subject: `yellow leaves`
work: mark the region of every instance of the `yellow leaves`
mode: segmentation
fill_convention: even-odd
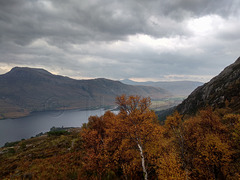
[[[131,96],[127,97],[126,95],[123,95],[116,98],[116,103],[119,107],[120,109],[120,113],[118,113],[122,116],[126,116],[132,114],[140,114],[150,110],[148,109],[150,106],[151,102],[150,98],[142,98],[139,96]]]
[[[202,160],[210,166],[216,165],[217,166],[223,166],[228,164],[229,161],[230,163],[230,158],[232,153],[228,144],[222,141],[221,140],[219,137],[213,134],[207,134],[202,142],[197,143],[197,147],[200,155],[199,156],[201,159]]]
[[[157,137],[162,137],[163,128],[155,122],[157,118],[154,112],[149,110],[150,102],[150,98],[142,98],[138,96],[133,96],[127,97],[124,95],[116,98],[117,103],[120,109],[120,113],[117,116],[110,112],[106,112],[102,117],[90,117],[89,122],[85,129],[84,128],[80,134],[83,140],[85,155],[83,168],[89,172],[95,173],[103,175],[110,171],[119,172],[121,176],[136,177],[142,177],[146,172],[143,173],[145,166],[145,162],[149,163],[153,162],[151,159],[155,158],[154,152],[157,152],[158,144],[161,140]]]
[[[210,108],[200,111],[197,116],[191,118],[185,121],[183,125],[184,129],[184,137],[186,145],[187,151],[187,158],[193,160],[189,162],[190,166],[189,167],[192,172],[192,176],[197,179],[198,178],[216,179],[220,176],[226,177],[229,173],[226,169],[230,169],[231,165],[232,158],[233,152],[231,148],[231,142],[229,138],[230,132],[229,126],[225,123],[226,119],[232,119],[234,116],[227,116],[222,119],[221,116],[214,112]]]
[[[182,122],[182,117],[178,112],[174,112],[174,114],[167,117],[165,124],[166,129],[168,130],[172,130],[178,128]]]
[[[226,124],[231,128],[236,124],[240,122],[240,115],[238,114],[228,114],[224,115],[223,119],[223,123]]]
[[[233,137],[239,137],[237,130],[239,130],[238,123],[240,118],[233,116],[225,116],[222,120],[219,115],[210,109],[202,110],[194,117],[188,119],[183,122],[182,117],[179,113],[175,112],[173,115],[168,117],[164,126],[155,123],[156,117],[154,113],[148,109],[150,104],[148,99],[137,97],[130,97],[122,96],[117,98],[118,105],[120,106],[120,112],[117,116],[109,112],[100,117],[91,117],[88,126],[82,132],[82,136],[85,143],[85,156],[83,167],[94,175],[99,174],[103,175],[109,172],[118,172],[121,177],[141,177],[150,169],[157,173],[159,179],[182,179],[189,178],[198,179],[205,178],[209,179],[218,177],[221,174],[225,176],[229,173],[227,171],[231,166],[231,160],[232,156],[231,145],[227,142],[229,135],[228,123],[223,123],[225,119],[234,124],[234,128]],[[148,164],[148,169],[143,173],[146,164]],[[156,177],[156,173],[151,176]]]
[[[5,173],[9,173],[5,177],[10,178],[10,173],[14,174],[13,179],[21,178],[20,176],[30,175],[36,179],[143,179],[147,171],[149,179],[168,179],[172,180],[191,179],[220,179],[220,177],[227,179],[239,179],[240,163],[240,115],[232,114],[221,115],[210,108],[201,111],[195,116],[183,120],[182,116],[176,112],[167,118],[164,126],[159,125],[156,121],[156,116],[154,112],[149,110],[150,98],[141,98],[137,96],[121,96],[116,99],[120,107],[120,113],[116,115],[109,111],[100,117],[94,116],[89,118],[89,123],[82,127],[78,137],[72,134],[55,137],[45,137],[49,139],[39,142],[37,148],[27,151],[22,157],[18,155],[12,155],[10,159],[5,159],[0,155],[1,162],[6,163],[5,167],[0,165],[0,176]],[[15,148],[17,153],[21,148]],[[43,148],[41,143],[45,142]]]
[[[232,134],[233,135],[233,139],[236,143],[236,145],[237,143],[239,147],[240,141],[240,122],[239,122],[235,125],[234,130]]]
[[[185,180],[186,178],[186,176],[184,172],[181,167],[181,162],[179,158],[177,153],[173,151],[169,151],[163,153],[158,160],[157,164],[158,164],[157,168],[158,178],[160,180],[166,180],[164,179],[173,180]]]

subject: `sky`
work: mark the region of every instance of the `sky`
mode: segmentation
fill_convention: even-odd
[[[4,0],[0,0],[0,74],[5,73],[15,66],[39,68],[43,68],[53,73],[79,79],[104,78],[117,80],[129,78],[138,81],[171,81],[188,80],[206,82],[218,74],[227,66],[234,62],[240,55],[240,0],[120,0]]]

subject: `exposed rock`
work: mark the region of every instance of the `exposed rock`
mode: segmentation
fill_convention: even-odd
[[[190,94],[187,99],[183,101],[180,105],[178,105],[176,109],[182,114],[192,114],[196,113],[196,111],[208,105],[213,107],[214,108],[220,108],[225,106],[226,101],[230,102],[229,103],[229,107],[233,109],[234,111],[238,112],[240,107],[240,58],[238,58],[234,63],[224,69],[219,75],[215,77],[209,82],[199,87]]]

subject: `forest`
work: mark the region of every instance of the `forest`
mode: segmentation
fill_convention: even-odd
[[[194,115],[187,115],[183,116],[176,112],[166,118],[164,122],[160,123],[154,111],[150,110],[151,101],[150,98],[143,98],[139,96],[129,96],[123,95],[116,98],[116,102],[120,109],[118,115],[108,111],[102,116],[93,116],[89,118],[89,122],[78,129],[73,129],[67,133],[53,133],[30,139],[21,141],[16,146],[0,148],[0,175],[1,179],[146,179],[167,179],[171,180],[200,179],[240,179],[240,115],[233,113],[227,102],[224,108],[216,108],[206,107],[200,110]]]

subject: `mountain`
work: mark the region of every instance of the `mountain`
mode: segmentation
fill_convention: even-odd
[[[160,88],[144,86],[138,86],[126,85],[118,81],[114,81],[102,78],[89,80],[77,80],[62,76],[54,75],[43,69],[38,69],[23,67],[15,67],[9,72],[0,76],[0,118],[11,118],[28,115],[30,113],[34,111],[59,110],[64,109],[89,108],[96,107],[103,107],[110,106],[115,104],[115,97],[122,94],[131,95],[149,96],[153,99],[157,99],[171,96],[171,94],[165,90]]]
[[[173,95],[178,96],[187,96],[195,89],[199,86],[203,85],[203,83],[194,81],[162,81],[154,82],[150,81],[144,82],[137,82],[127,79],[125,79],[120,82],[131,85],[141,85],[148,86],[159,87],[165,89],[173,94]]]
[[[178,105],[176,109],[182,114],[193,114],[198,110],[201,108],[208,106],[212,106],[214,108],[221,108],[226,106],[224,105],[228,105],[234,112],[240,112],[240,58],[238,58],[234,63],[224,69],[219,75],[215,77],[209,82],[199,87],[189,95],[189,97],[183,101],[180,105]]]

